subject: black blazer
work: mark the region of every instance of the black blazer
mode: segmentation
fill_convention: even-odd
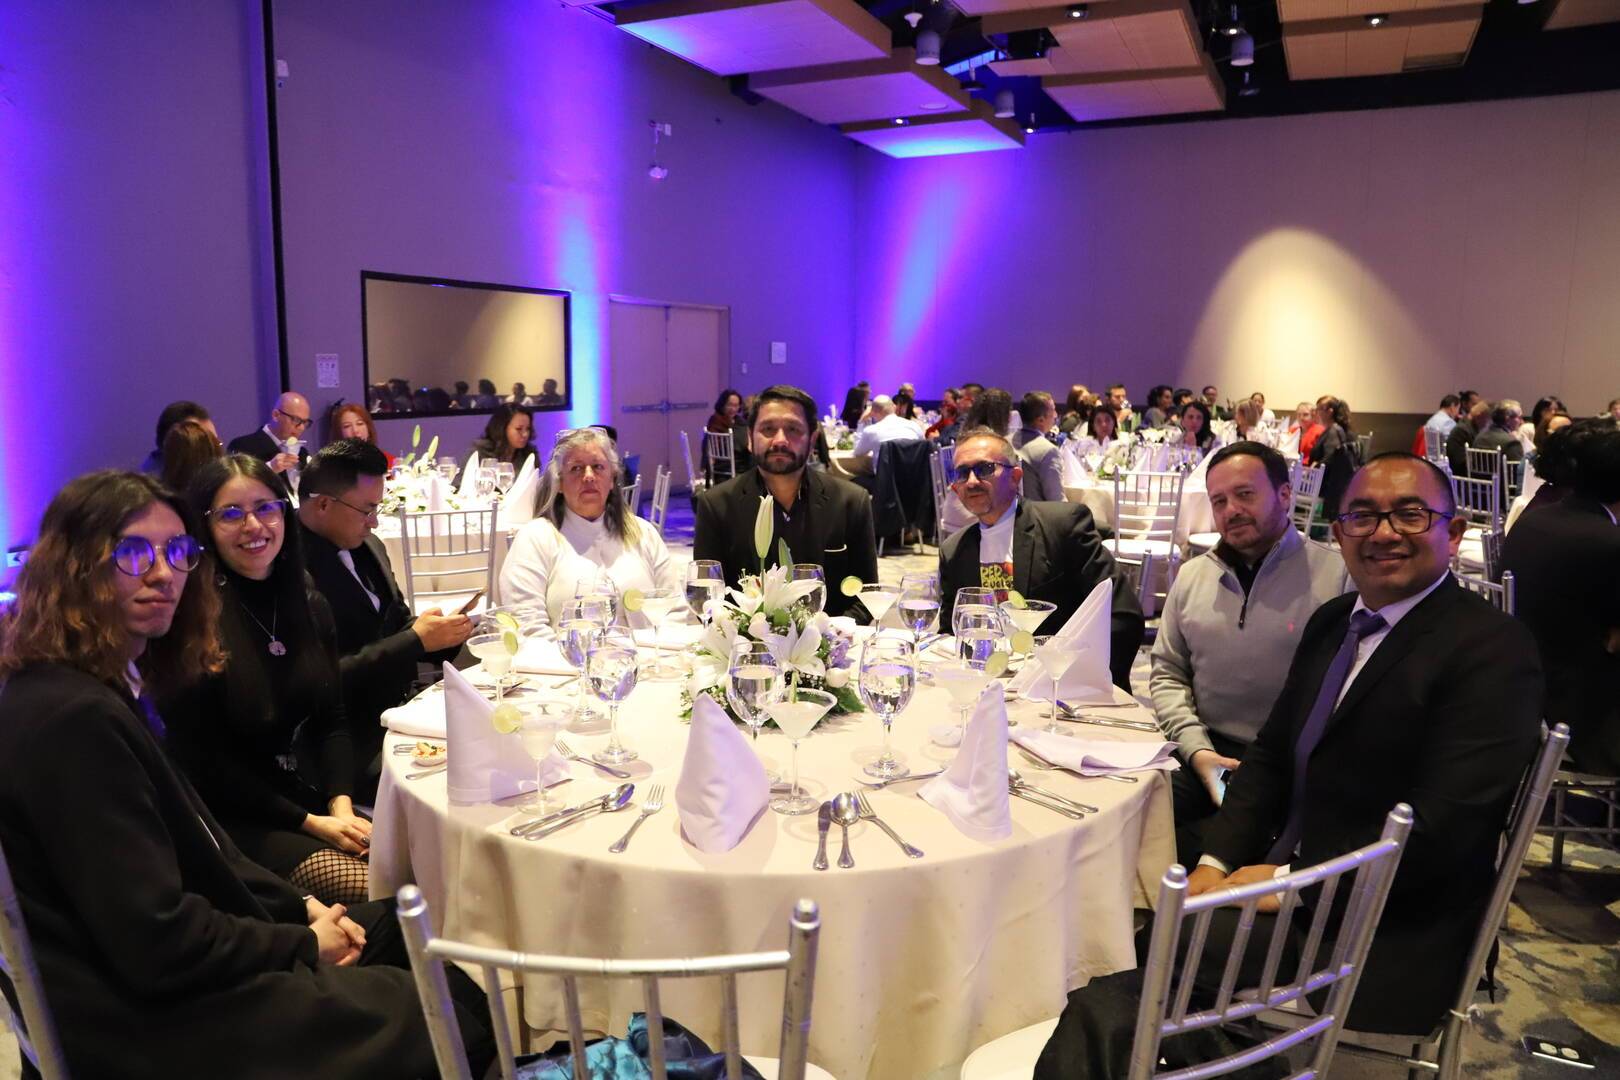
[[[842,594],[840,584],[845,577],[854,576],[867,583],[877,582],[877,558],[870,496],[859,486],[819,470],[806,468],[804,477],[809,545],[791,551],[794,561],[823,565],[828,592],[825,610],[832,615],[846,614],[857,601]],[[741,575],[758,573],[759,561],[754,548],[754,525],[760,498],[768,493],[757,467],[705,491],[694,500],[695,526],[693,558],[720,561],[728,584],[737,588]],[[767,568],[776,565],[777,543],[775,538],[765,560]]]
[[[40,665],[11,676],[0,695],[0,833],[54,1018],[74,1075],[166,1078],[328,1076],[437,1076],[410,973],[394,967],[319,965],[299,892],[244,857],[166,755],[128,694],[66,666]]]
[[[1466,958],[1492,885],[1497,845],[1512,798],[1538,747],[1542,677],[1531,637],[1520,623],[1458,586],[1450,577],[1405,616],[1378,646],[1343,697],[1310,759],[1298,865],[1314,864],[1377,840],[1389,810],[1402,800],[1414,807],[1415,821],[1348,1021],[1353,1028],[1403,1034],[1427,1034],[1456,998]],[[1350,593],[1327,602],[1309,620],[1269,718],[1233,775],[1225,801],[1206,834],[1205,852],[1234,868],[1262,863],[1286,822],[1292,790],[1294,743],[1347,628],[1357,595]]]
[[[283,451],[281,446],[261,428],[252,432],[235,438],[230,441],[227,448],[230,453],[244,453],[268,462]],[[305,467],[308,456],[307,444],[301,439],[299,451],[299,468]]]
[[[1110,668],[1115,684],[1129,691],[1131,666],[1143,637],[1144,621],[1135,590],[1120,572],[1096,530],[1089,510],[1077,503],[1019,501],[1013,529],[1013,588],[1025,597],[1058,605],[1037,632],[1053,633],[1060,629],[1102,580],[1113,578]],[[948,633],[957,589],[980,586],[980,525],[974,524],[948,537],[940,547],[941,629]]]
[[[1620,531],[1601,504],[1572,495],[1560,501],[1534,506],[1522,514],[1504,542],[1503,567],[1514,574],[1517,596],[1517,615],[1535,636],[1546,673],[1545,714],[1548,724],[1566,723],[1571,729],[1570,757],[1580,770],[1620,776],[1620,656],[1606,650],[1606,640],[1620,625]]]

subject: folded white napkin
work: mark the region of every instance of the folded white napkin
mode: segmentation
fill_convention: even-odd
[[[535,465],[536,455],[531,455],[519,470],[511,487],[502,499],[502,514],[504,523],[508,528],[527,523],[533,519],[534,502],[539,475]]]
[[[446,716],[448,796],[453,804],[487,803],[522,792],[536,789],[536,765],[523,748],[517,733],[498,733],[490,722],[494,707],[452,664],[444,663],[444,708]],[[554,749],[543,765],[544,782],[549,785],[567,776],[567,763]]]
[[[480,464],[480,456],[477,451],[473,451],[463,468],[460,479],[457,494],[464,499],[473,497],[476,492],[476,482]]]
[[[958,752],[942,774],[923,785],[918,792],[919,796],[946,815],[966,836],[985,842],[1007,839],[1012,831],[1009,801],[1007,748],[1008,724],[1003,687],[997,682],[991,684],[981,696],[967,727]]]
[[[442,739],[446,738],[445,709],[441,694],[422,694],[398,706],[385,710],[380,717],[381,723],[390,731],[419,738]]]
[[[674,798],[685,836],[703,852],[720,852],[735,848],[766,808],[769,796],[769,783],[764,767],[723,709],[707,694],[699,694],[694,703],[690,733]]]
[[[1175,744],[1167,741],[1086,739],[1019,727],[1011,736],[1012,741],[1031,750],[1051,763],[1087,776],[1154,770],[1175,771],[1181,766],[1174,756]]]
[[[1101,581],[1055,636],[1078,648],[1079,653],[1059,681],[1059,700],[1081,702],[1113,702],[1113,686],[1109,663],[1111,642],[1112,580]],[[1011,690],[1030,700],[1051,700],[1052,692],[1051,678],[1039,662],[1031,657],[1009,683]]]
[[[442,476],[435,474],[428,477],[426,497],[428,512],[437,513],[449,510],[449,485]]]
[[[513,671],[523,674],[558,675],[578,675],[578,669],[569,664],[563,656],[559,646],[555,640],[528,637],[523,640],[513,662]]]

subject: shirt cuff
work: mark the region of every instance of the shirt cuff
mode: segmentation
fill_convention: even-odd
[[[1291,864],[1283,864],[1276,867],[1273,877],[1278,878],[1285,876],[1291,872]]]
[[[1209,866],[1219,870],[1221,873],[1229,875],[1232,871],[1223,861],[1209,854],[1205,854],[1200,857],[1197,865],[1200,867]]]

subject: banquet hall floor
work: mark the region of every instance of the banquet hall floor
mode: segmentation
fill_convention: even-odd
[[[1496,972],[1498,984],[1495,1004],[1480,996],[1477,1023],[1466,1044],[1464,1076],[1481,1080],[1561,1078],[1585,1072],[1529,1056],[1520,1048],[1519,1039],[1526,1033],[1570,1042],[1599,1057],[1595,1076],[1620,1075],[1620,852],[1573,842],[1566,844],[1566,870],[1558,876],[1549,871],[1550,842],[1536,838],[1510,908]],[[672,499],[667,534],[672,556],[680,563],[691,559],[691,508],[683,495]],[[1341,1053],[1331,1069],[1332,1080],[1354,1080],[1401,1077],[1405,1071],[1392,1065],[1353,1058]],[[923,554],[893,554],[879,560],[880,580],[897,583],[906,571],[937,568],[937,548],[926,547]],[[0,1032],[0,1080],[19,1077],[15,1037]],[[1138,697],[1147,701],[1148,657],[1144,648],[1133,667],[1132,683]]]

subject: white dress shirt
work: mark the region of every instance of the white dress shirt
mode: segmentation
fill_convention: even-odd
[[[355,579],[370,601],[374,611],[380,610],[381,602],[379,596],[372,591],[358,573],[354,562],[352,554],[349,550],[340,548],[337,552],[338,559]]]
[[[915,440],[924,438],[924,430],[913,421],[905,418],[896,413],[892,413],[879,420],[871,423],[861,430],[854,444],[854,454],[868,456],[875,460],[882,443],[899,440]]]
[[[602,518],[588,520],[566,509],[560,528],[548,518],[535,519],[523,527],[513,540],[500,574],[500,596],[503,604],[533,607],[544,611],[547,624],[555,622],[580,585],[605,577],[611,580],[616,590],[684,587],[663,539],[643,518],[629,518],[635,536],[622,539],[610,535]]]
[[[980,563],[1011,563],[1013,559],[1013,528],[1019,500],[1015,499],[994,525],[986,526],[980,523]]]

